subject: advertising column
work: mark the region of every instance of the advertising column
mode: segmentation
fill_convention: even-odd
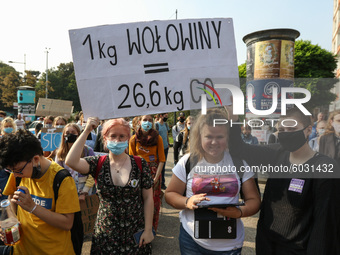
[[[18,113],[22,113],[25,118],[25,121],[33,121],[35,117],[35,90],[33,87],[27,86],[20,86],[18,89],[17,95],[18,105]]]
[[[281,88],[286,87],[293,86],[294,72],[294,47],[295,39],[299,37],[300,33],[296,30],[290,29],[272,29],[270,30],[266,30],[254,32],[245,36],[243,39],[247,46],[247,90],[252,88],[252,100],[254,108],[258,110],[265,110],[270,109],[272,105],[273,91],[274,86],[278,89],[278,102],[277,107],[273,114],[264,117],[279,118],[281,111]],[[247,105],[246,114],[246,118],[259,118],[259,116],[251,113]]]

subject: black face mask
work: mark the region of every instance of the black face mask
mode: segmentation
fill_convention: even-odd
[[[185,120],[184,118],[180,118],[179,120],[182,124]]]
[[[78,136],[73,134],[67,134],[65,137],[65,142],[68,143],[74,143],[77,139]]]
[[[165,117],[163,119],[164,123],[165,122],[169,119]]]
[[[42,177],[43,175],[43,173],[42,173],[40,164],[36,165],[38,166],[33,166],[33,169],[31,178],[34,179],[38,179]]]
[[[292,152],[293,152],[299,149],[308,141],[308,135],[306,138],[304,132],[303,132],[308,126],[300,130],[292,132],[278,132],[278,136],[279,142],[284,149],[289,151]]]

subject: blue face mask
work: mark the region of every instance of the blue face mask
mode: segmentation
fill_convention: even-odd
[[[64,125],[57,125],[56,128],[64,128],[66,126]]]
[[[148,131],[152,128],[152,123],[148,121],[143,121],[141,125],[142,129],[147,132]]]
[[[107,145],[106,145],[107,147],[113,154],[118,155],[122,154],[128,146],[128,140],[124,141],[126,142],[107,141]]]
[[[8,134],[9,134],[13,132],[13,128],[11,127],[6,127],[8,128],[4,128],[4,132]]]
[[[52,124],[44,124],[43,126],[46,128],[52,128]]]
[[[190,130],[191,126],[187,126],[187,129]]]

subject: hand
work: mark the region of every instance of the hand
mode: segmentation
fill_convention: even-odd
[[[240,218],[242,215],[241,211],[239,211],[243,209],[239,208],[238,208],[234,206],[230,206],[232,207],[222,208],[208,208],[211,210],[217,213],[227,217],[234,218]]]
[[[25,210],[29,212],[31,212],[35,205],[36,205],[34,201],[33,201],[28,189],[26,187],[22,186],[19,186],[17,187],[25,191],[25,193],[24,193],[20,191],[15,191],[12,199],[10,201],[20,206]]]
[[[154,234],[153,236],[152,230],[147,231],[145,230],[142,234],[140,239],[139,246],[140,248],[143,245],[145,245],[149,243],[154,239]]]
[[[191,210],[197,209],[198,208],[197,204],[204,200],[209,201],[211,200],[207,197],[206,196],[207,194],[206,193],[202,193],[202,194],[195,195],[191,197],[187,200],[186,207]]]
[[[97,128],[97,125],[98,127],[100,121],[99,120],[97,117],[89,117],[87,120],[85,130],[89,132],[90,132],[96,128]]]
[[[83,193],[81,194],[80,194],[78,198],[79,198],[80,201],[84,201],[86,196],[86,195],[87,194]]]

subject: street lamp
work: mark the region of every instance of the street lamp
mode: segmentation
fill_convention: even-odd
[[[24,69],[23,76],[25,76],[26,66],[26,54],[24,54],[24,62],[9,61],[8,60],[9,63],[24,64]]]
[[[46,49],[45,53],[46,51],[46,90],[45,97],[48,98],[48,56],[49,50],[52,48],[47,48],[46,46],[45,50]]]

